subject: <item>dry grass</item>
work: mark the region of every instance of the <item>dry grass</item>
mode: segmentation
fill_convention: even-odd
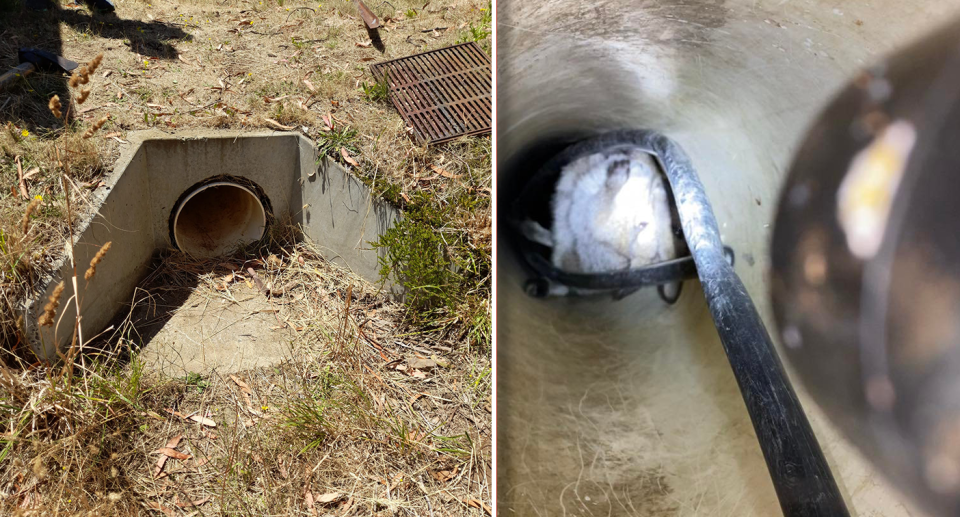
[[[155,127],[164,130],[201,127],[257,130],[290,126],[325,145],[342,162],[341,146],[360,164],[352,168],[368,185],[406,209],[427,214],[423,222],[456,246],[443,252],[475,266],[463,305],[442,308],[432,332],[410,327],[410,308],[382,299],[375,288],[328,264],[293,234],[277,235],[270,247],[235,258],[272,288],[278,319],[297,333],[293,355],[281,365],[238,373],[250,393],[229,377],[213,372],[169,380],[150,373],[139,359],[136,321],[128,320],[117,333],[99,340],[96,353],[75,356],[75,347],[64,364],[0,369],[0,515],[84,514],[89,515],[190,514],[301,515],[480,515],[490,506],[490,341],[454,328],[489,316],[490,203],[490,139],[472,138],[431,149],[414,146],[393,107],[364,93],[369,64],[471,39],[471,25],[482,25],[486,2],[459,0],[442,5],[401,0],[372,6],[383,19],[393,18],[381,33],[384,50],[361,46],[369,40],[349,2],[124,0],[118,3],[118,17],[91,16],[83,7],[38,14],[0,4],[0,65],[11,65],[18,46],[40,46],[85,64],[102,51],[104,59],[88,84],[71,89],[65,77],[35,74],[0,98],[0,342],[5,350],[25,350],[13,313],[61,254],[73,221],[91,209],[83,201],[113,163],[128,131]],[[166,257],[143,288],[180,285],[211,297],[229,296],[225,270],[173,254]],[[174,449],[193,456],[190,460],[168,459],[160,476],[156,476],[157,450],[182,433]],[[168,413],[167,409],[214,420],[212,429]],[[412,368],[417,356],[434,357],[445,366]],[[253,281],[252,275],[240,273],[233,282]],[[330,116],[336,130],[329,130],[323,117]],[[26,197],[19,192],[22,172]]]
[[[42,368],[26,371],[0,370],[0,480],[0,514],[41,515],[47,512],[134,515],[151,508],[174,516],[200,509],[205,514],[275,515],[312,514],[361,515],[480,515],[491,504],[491,357],[462,348],[461,343],[410,338],[402,324],[403,308],[377,295],[377,288],[322,260],[312,246],[287,235],[272,247],[230,259],[206,262],[170,253],[143,283],[144,292],[181,285],[209,296],[232,299],[232,292],[256,276],[271,292],[278,322],[296,330],[291,358],[282,364],[231,375],[209,372],[172,380],[153,375],[138,359],[137,322],[130,320],[96,345],[99,353],[86,356],[87,367]],[[169,458],[158,477],[156,451],[181,434],[176,450],[193,458]],[[199,415],[216,425],[212,428],[171,414],[169,409],[184,416]],[[430,356],[436,364],[416,364]],[[197,509],[189,501],[204,501]]]

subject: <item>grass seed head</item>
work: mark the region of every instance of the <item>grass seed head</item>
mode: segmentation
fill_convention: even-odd
[[[50,100],[48,104],[48,107],[53,115],[59,119],[63,116],[61,111],[62,105],[58,95],[54,95]]]
[[[88,97],[91,92],[91,88],[85,88],[83,89],[82,89],[76,100],[78,104],[82,104],[86,101]]]
[[[39,326],[53,326],[55,319],[56,311],[59,305],[61,297],[65,287],[65,283],[61,281],[54,290],[49,299],[49,301],[44,308],[44,312],[38,320]]]
[[[83,138],[87,139],[91,137],[110,119],[110,115],[107,115],[99,120],[84,133]]]
[[[30,217],[35,211],[41,202],[39,199],[33,199],[27,207],[22,219],[21,224],[21,229],[23,234],[27,235],[29,229],[29,225]]]
[[[91,261],[90,266],[85,273],[84,277],[86,281],[90,281],[94,277],[96,273],[96,269],[97,265],[101,262],[106,254],[109,250],[112,244],[112,241],[109,241],[103,245]]]
[[[88,63],[87,68],[90,75],[94,74],[96,70],[100,65],[104,57],[103,53],[100,53],[92,60]]]

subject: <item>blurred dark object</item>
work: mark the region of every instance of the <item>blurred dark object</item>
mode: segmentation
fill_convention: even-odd
[[[78,67],[78,63],[69,60],[49,52],[37,49],[19,49],[18,54],[18,66],[5,73],[0,76],[0,90],[22,78],[27,76],[36,71],[45,72],[49,72],[68,73]]]
[[[84,3],[92,10],[96,12],[103,13],[113,13],[115,10],[115,5],[109,0],[85,0]]]
[[[368,29],[376,29],[380,27],[380,22],[377,16],[366,6],[362,0],[357,0],[359,12],[362,19]]]
[[[84,0],[84,2],[92,11],[100,13],[111,13],[115,12],[115,6],[111,0]],[[25,4],[28,9],[39,11],[53,10],[57,6],[52,0],[25,0]]]
[[[925,508],[948,516],[960,512],[960,217],[960,23],[955,23],[860,74],[825,111],[797,154],[781,196],[772,245],[772,300],[780,335],[789,360],[812,395],[844,433],[899,487]]]

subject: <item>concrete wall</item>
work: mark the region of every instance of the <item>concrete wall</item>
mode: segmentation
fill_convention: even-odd
[[[106,186],[93,194],[91,212],[79,226],[75,249],[84,339],[97,335],[128,304],[139,281],[145,276],[156,250],[174,247],[169,233],[169,219],[179,197],[196,184],[210,178],[224,175],[244,178],[255,183],[265,194],[275,219],[289,218],[302,226],[305,235],[316,244],[326,259],[347,267],[369,281],[380,282],[377,252],[369,243],[391,226],[399,214],[394,207],[372,196],[368,189],[345,169],[329,159],[318,160],[314,143],[298,134],[274,132],[248,133],[204,130],[169,134],[157,131],[139,132],[128,136],[132,145],[123,150],[113,173],[105,179]],[[57,352],[70,344],[76,318],[72,282],[73,270],[68,248],[52,276],[46,280],[39,296],[27,302],[23,311],[27,337],[38,356],[49,361],[57,359]],[[39,327],[37,322],[51,293],[62,279],[66,285],[56,316],[58,323],[51,327]],[[97,250],[110,240],[114,243],[89,284],[82,277]],[[398,287],[388,283],[387,290],[398,294]]]
[[[153,217],[155,234],[158,242],[167,247],[173,247],[169,231],[169,217],[180,196],[192,186],[211,177],[228,176],[246,178],[261,187],[268,198],[275,215],[287,214],[290,210],[290,200],[295,186],[289,179],[298,176],[300,142],[296,135],[280,133],[229,136],[218,133],[201,132],[176,138],[153,138],[144,141],[141,147],[144,158],[142,167],[146,169],[150,178],[152,214],[164,214],[163,217]]]
[[[347,266],[366,279],[374,279],[379,277],[378,253],[385,253],[374,248],[370,243],[378,240],[379,236],[394,224],[398,213],[392,205],[372,195],[367,187],[352,175],[346,174],[340,166],[325,156],[316,167],[310,168],[305,165],[302,169],[302,208],[296,221],[301,224],[307,237],[320,245],[320,251],[326,259],[337,264]]]

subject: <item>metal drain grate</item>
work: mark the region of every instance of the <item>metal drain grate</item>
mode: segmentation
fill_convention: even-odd
[[[382,81],[385,73],[389,79],[389,91],[392,102],[408,125],[413,128],[415,137],[420,144],[435,144],[451,140],[460,136],[490,133],[492,125],[492,75],[490,59],[475,42],[471,42],[376,64],[370,68],[377,81]]]

